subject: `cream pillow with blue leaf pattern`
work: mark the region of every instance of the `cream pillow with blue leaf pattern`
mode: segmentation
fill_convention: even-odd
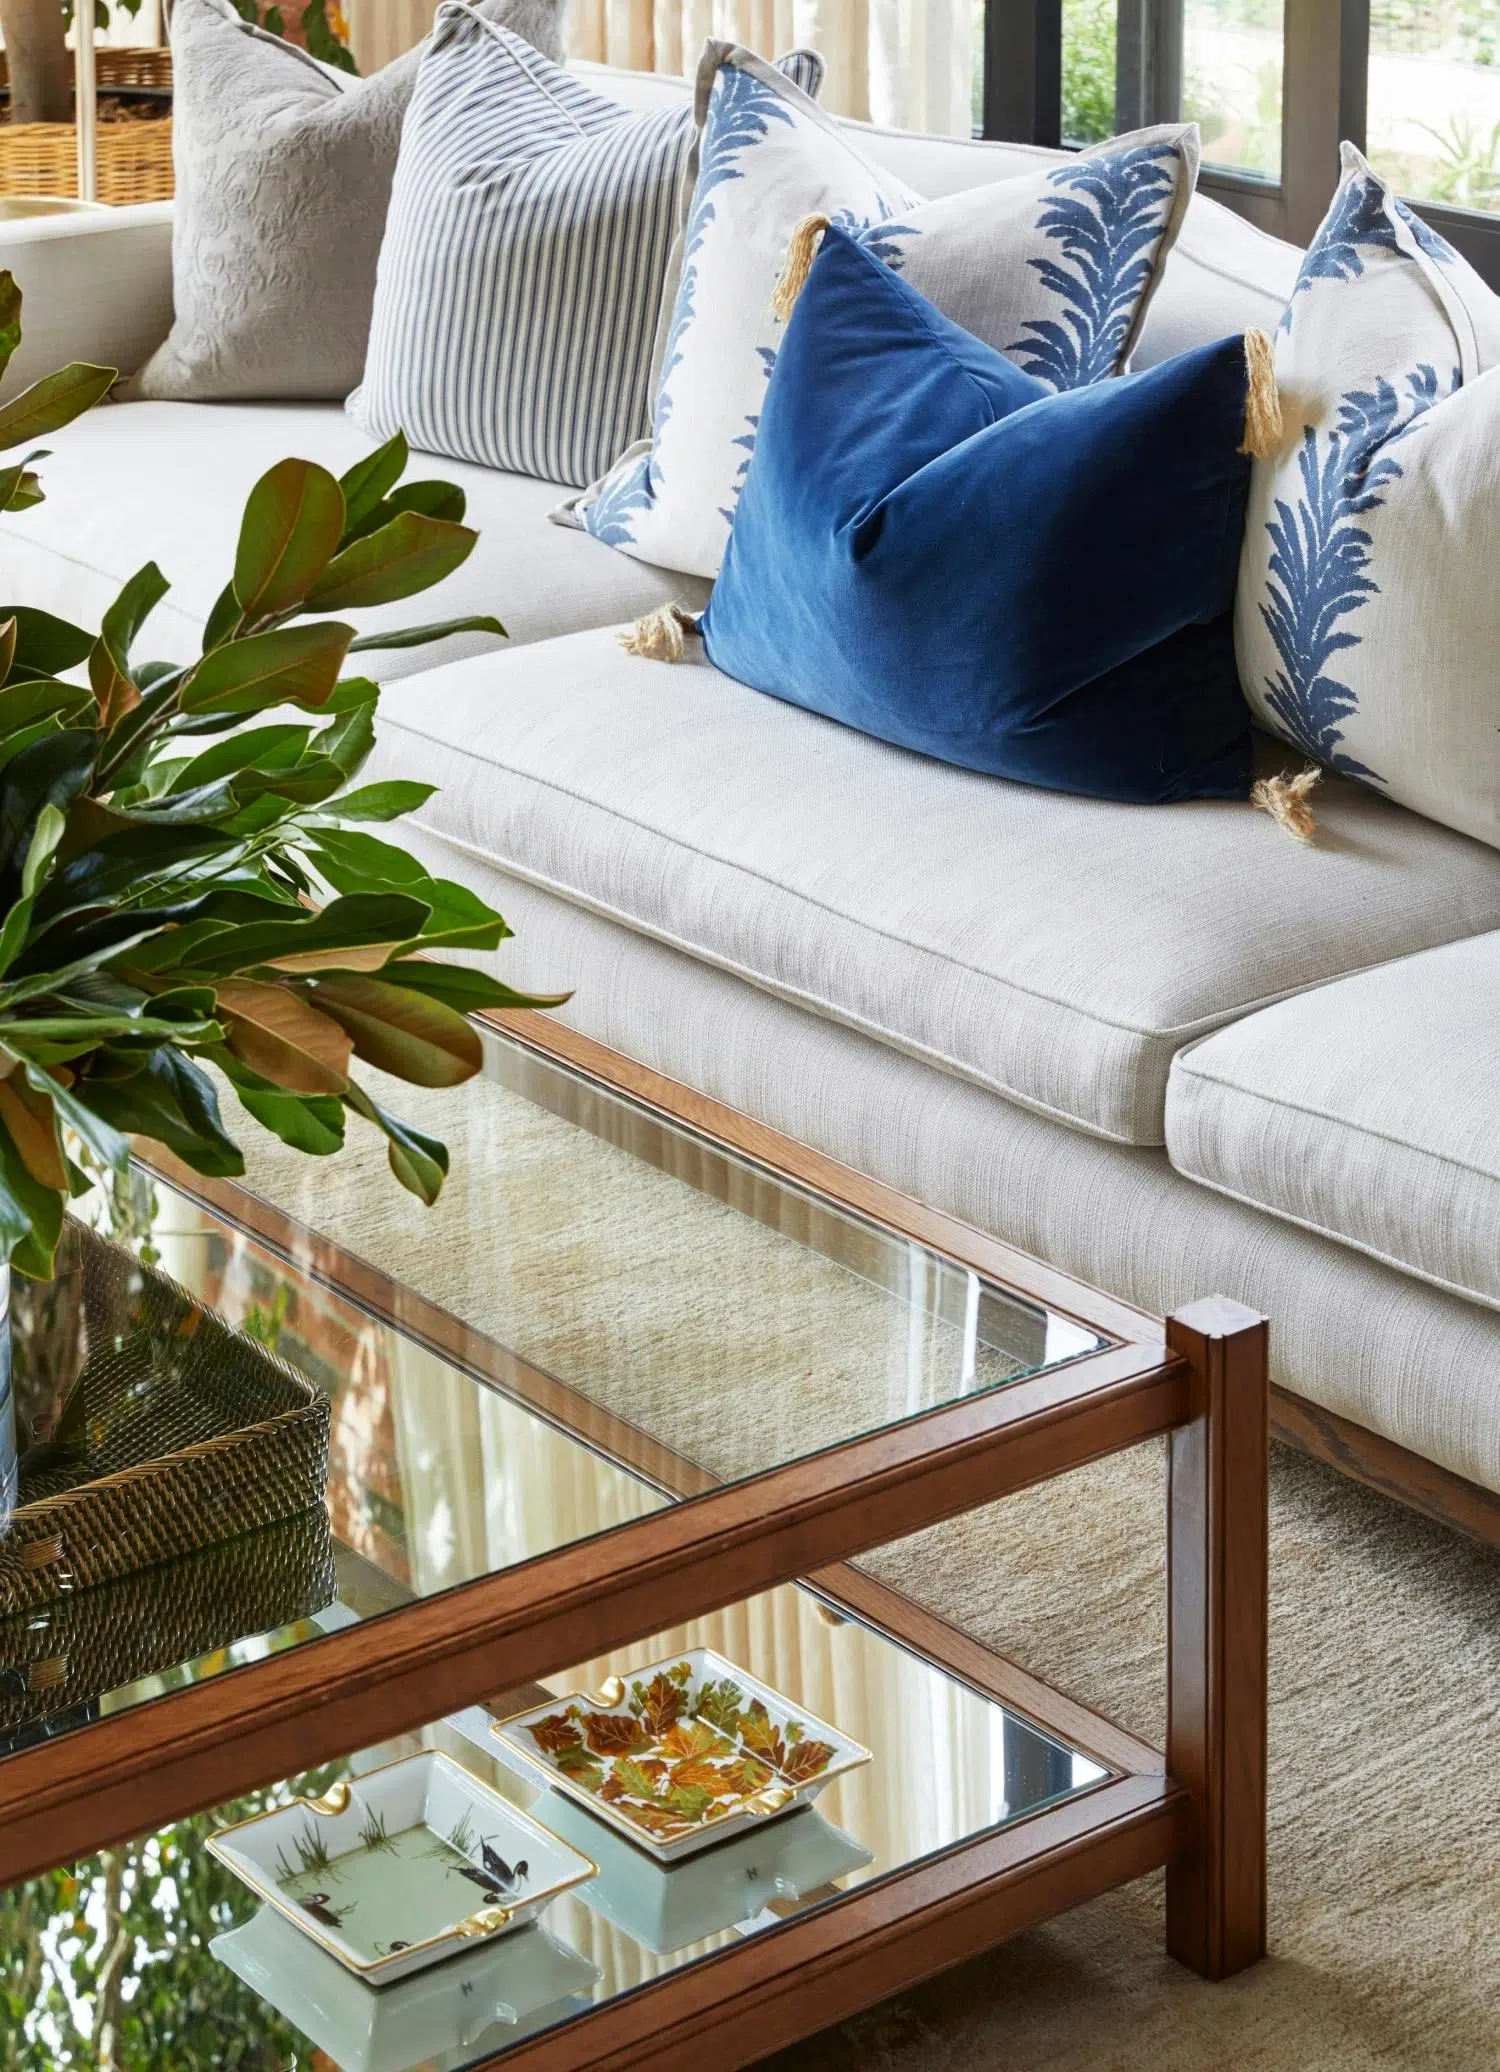
[[[1344,144],[1342,184],[1308,253],[1276,339],[1276,371],[1286,434],[1279,454],[1254,466],[1236,610],[1236,641],[1242,686],[1258,721],[1325,768],[1359,781],[1441,823],[1500,847],[1500,300],[1452,248],[1406,206],[1351,145]]]
[[[661,349],[651,437],[628,451],[604,479],[556,516],[647,562],[709,578],[717,576],[752,456],[761,409],[784,329],[772,300],[799,223],[820,215],[857,237],[950,317],[1059,390],[1122,372],[1195,185],[1199,157],[1196,127],[1179,124],[1116,139],[1058,165],[930,204],[866,160],[843,128],[761,60],[736,45],[709,43],[699,73],[697,103],[702,130],[696,183],[682,242],[680,276]]]

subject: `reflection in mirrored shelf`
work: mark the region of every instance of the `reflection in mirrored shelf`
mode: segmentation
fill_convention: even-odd
[[[853,1617],[832,1625],[814,1594],[789,1586],[640,1644],[627,1659],[644,1662],[708,1646],[870,1749],[871,1763],[833,1780],[816,1806],[666,1870],[576,1807],[530,1785],[493,1756],[492,1719],[544,1694],[536,1686],[427,1729],[17,1888],[0,1899],[0,1950],[34,1946],[43,1953],[18,2042],[16,2072],[85,2064],[101,2020],[124,2022],[142,2062],[168,2048],[174,2072],[220,2072],[224,2026],[232,2025],[250,2072],[281,2072],[319,2048],[348,2072],[461,2072],[536,2032],[758,1936],[919,1862],[1104,1781],[1102,1767]],[[370,1771],[420,1747],[438,1749],[599,1865],[598,1876],[553,1901],[543,1923],[376,1993],[288,1926],[296,1952],[205,1844],[215,1827]],[[611,1667],[595,1661],[547,1679],[553,1693],[597,1688]],[[126,1958],[114,1974],[103,1963],[125,1929]],[[521,1983],[512,1942],[537,1958]]]

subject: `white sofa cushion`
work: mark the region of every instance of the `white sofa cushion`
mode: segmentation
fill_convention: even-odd
[[[1500,934],[1493,933],[1418,954],[1311,992],[1238,1022],[1176,1058],[1166,1108],[1168,1152],[1179,1171],[1239,1200],[1354,1247],[1440,1287],[1500,1309]]]
[[[146,625],[140,652],[184,661],[197,652],[203,622],[231,570],[243,502],[256,479],[282,456],[303,457],[342,473],[373,444],[335,404],[217,404],[144,402],[100,407],[53,438],[43,472],[46,502],[0,519],[0,598],[25,603],[94,626],[125,580],[148,559],[155,559],[174,587]],[[412,476],[438,475],[463,486],[479,542],[467,563],[438,589],[414,599],[349,616],[363,630],[482,612],[498,614],[516,645],[650,610],[673,596],[703,601],[705,588],[613,553],[595,540],[545,523],[558,486],[455,461],[413,459]],[[373,656],[375,673],[386,681],[498,643],[488,636],[468,635],[434,646]]]
[[[1079,800],[960,771],[888,746],[744,688],[699,661],[672,668],[631,658],[602,630],[528,652],[479,657],[393,688],[383,704],[378,771],[440,785],[419,822],[470,854],[1069,1124],[1129,1143],[1161,1143],[1167,1070],[1177,1049],[1251,1009],[1338,975],[1500,924],[1500,860],[1485,848],[1392,809],[1352,786],[1331,787],[1320,845],[1308,850],[1240,803],[1202,802],[1155,810]]]

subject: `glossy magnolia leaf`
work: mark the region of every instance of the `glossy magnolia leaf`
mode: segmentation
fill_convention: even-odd
[[[170,587],[155,563],[150,561],[129,579],[103,617],[100,636],[89,658],[89,677],[96,696],[101,726],[111,727],[141,702],[141,693],[130,672],[130,652],[144,620]]]
[[[18,634],[14,668],[29,674],[54,675],[75,667],[86,658],[94,644],[94,635],[44,611],[30,606],[0,606],[0,614],[15,620]]]
[[[0,449],[12,448],[62,428],[102,400],[117,379],[117,370],[80,363],[73,363],[35,383],[0,409]]]
[[[460,1084],[478,1072],[483,1064],[482,1039],[472,1024],[448,1006],[377,978],[349,973],[319,979],[312,995],[316,1007],[339,1022],[352,1039],[355,1054],[367,1062],[411,1084],[437,1088]]]
[[[437,786],[410,780],[386,780],[346,794],[338,800],[339,820],[380,822],[389,821],[416,810],[435,794]]]
[[[226,641],[240,627],[242,615],[232,580],[224,586],[211,610],[205,625],[201,651],[206,654]]]
[[[66,1190],[67,1178],[52,1101],[45,1092],[39,1092],[20,1072],[13,1072],[8,1079],[0,1080],[0,1119],[29,1175],[42,1187]]]
[[[317,750],[336,764],[344,774],[346,781],[352,780],[373,750],[375,743],[374,715],[378,701],[374,697],[355,705],[316,737]]]
[[[402,1122],[375,1101],[352,1080],[344,1098],[348,1108],[379,1127],[388,1140],[388,1165],[398,1181],[430,1207],[436,1202],[449,1170],[449,1155],[445,1144]]]
[[[7,684],[0,692],[0,742],[8,741],[16,733],[42,720],[69,720],[94,711],[94,699],[88,686],[61,683],[43,676]]]
[[[495,949],[509,932],[503,920],[476,895],[454,882],[432,878],[406,852],[356,829],[319,829],[307,852],[314,866],[340,893],[398,887],[427,903],[431,911],[420,937],[409,946],[427,951],[441,947]]]
[[[325,967],[351,951],[375,943],[387,951],[405,939],[414,917],[424,914],[424,903],[403,894],[363,894],[338,898],[317,913],[291,907],[277,917],[256,920],[224,930],[203,946],[198,966],[204,973],[229,975],[255,967],[276,964],[287,957],[303,960],[316,952]]]
[[[22,296],[12,274],[7,270],[0,273],[0,376],[4,372],[21,340],[21,322]]]
[[[447,965],[435,960],[405,958],[388,966],[384,975],[392,982],[441,1001],[466,1015],[488,1010],[549,1009],[565,1004],[571,994],[537,996],[518,992],[487,973],[470,966]]]
[[[339,484],[346,505],[346,525],[350,531],[361,525],[400,480],[409,459],[408,445],[404,435],[398,430],[388,441],[341,476]]]
[[[91,1075],[80,1082],[79,1094],[102,1120],[124,1133],[144,1135],[167,1147],[200,1173],[214,1177],[237,1177],[245,1171],[242,1154],[224,1129],[213,1082],[205,1072],[173,1045],[163,1045],[146,1054],[141,1069],[122,1079],[94,1079]]]
[[[506,628],[498,619],[488,615],[474,615],[455,619],[360,636],[351,643],[350,652],[405,649],[428,644],[453,635],[468,633],[483,633],[503,638],[508,637]]]
[[[63,808],[83,789],[91,776],[97,735],[91,731],[74,730],[53,733],[27,747],[9,763],[0,790],[0,871],[18,881],[8,889],[12,898],[19,892],[19,869],[29,847],[38,814],[48,804]]]
[[[312,1094],[343,1093],[354,1045],[344,1029],[286,987],[257,981],[227,979],[217,987],[220,1017],[225,1023],[227,1044],[233,1055],[263,1077],[291,1092]]]
[[[39,479],[31,472],[31,463],[37,459],[46,457],[46,449],[40,449],[23,460],[0,470],[0,511],[26,509],[45,499],[40,489]]]
[[[235,776],[240,771],[252,768],[269,772],[295,767],[313,733],[310,727],[291,724],[279,724],[254,728],[242,727],[219,743],[186,761],[172,781],[173,791],[185,791],[214,780]]]
[[[399,600],[431,587],[461,565],[471,552],[478,536],[470,529],[413,512],[401,512],[385,526],[339,552],[307,596],[307,609],[321,612],[362,608]]]
[[[38,815],[22,869],[21,892],[23,899],[31,900],[44,879],[49,865],[62,839],[68,823],[67,818],[57,807],[49,803],[43,807]]]
[[[22,898],[11,907],[0,927],[0,979],[9,972],[25,946],[31,922],[33,903],[30,898]]]
[[[129,1166],[130,1148],[127,1137],[96,1113],[86,1098],[62,1086],[57,1079],[37,1065],[28,1063],[24,1068],[26,1080],[31,1089],[51,1100],[58,1119],[73,1131],[105,1168],[122,1172]]]
[[[15,657],[18,631],[15,620],[13,618],[0,620],[0,684],[9,678]]]
[[[259,479],[246,504],[237,549],[232,589],[246,621],[284,614],[297,608],[338,548],[345,526],[345,499],[338,482],[325,468],[304,460],[286,458]]]
[[[180,691],[180,708],[187,713],[250,713],[278,703],[294,703],[309,707],[322,706],[332,694],[353,631],[348,626],[336,622],[318,626],[287,627],[238,640],[215,649],[196,665]]]
[[[0,1245],[16,1270],[32,1278],[50,1279],[64,1214],[64,1193],[40,1184],[30,1175],[8,1131],[0,1126]]]
[[[345,1139],[345,1109],[341,1098],[329,1095],[299,1096],[258,1080],[258,1075],[248,1074],[233,1079],[238,1099],[253,1118],[291,1148],[313,1156],[328,1156],[342,1149]]]

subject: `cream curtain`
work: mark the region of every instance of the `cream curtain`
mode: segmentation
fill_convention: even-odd
[[[691,75],[706,37],[729,38],[769,56],[802,45],[821,50],[830,68],[823,101],[833,112],[892,126],[967,136],[972,123],[973,0],[574,0],[570,20],[571,55],[634,69]]]
[[[803,45],[820,50],[829,65],[823,103],[834,112],[890,126],[965,136],[971,131],[974,0],[572,0],[569,15],[570,55],[635,70],[692,76],[704,41],[710,36],[733,40],[769,56]],[[427,33],[435,0],[344,0],[356,56],[364,73],[380,68]]]

